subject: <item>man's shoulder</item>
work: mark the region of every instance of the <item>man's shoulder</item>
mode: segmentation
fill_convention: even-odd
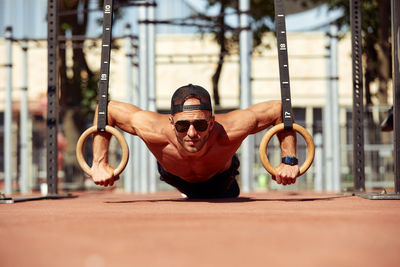
[[[156,112],[145,110],[141,110],[135,113],[132,115],[139,119],[147,120],[148,122],[152,122],[155,120],[167,120],[168,122],[168,115],[166,114],[161,114]]]
[[[223,144],[229,144],[240,143],[250,134],[255,122],[254,118],[252,115],[252,113],[247,110],[236,110],[225,114],[216,115],[215,126],[216,133],[218,136],[218,141]]]
[[[235,109],[228,112],[223,113],[215,114],[216,119],[220,119],[224,120],[228,119],[229,120],[234,119],[240,117],[244,117],[244,118],[251,115],[251,110],[247,109]]]
[[[168,115],[158,113],[149,111],[141,111],[132,115],[135,122],[134,125],[137,130],[140,137],[145,140],[152,142],[156,141],[158,143],[164,141],[162,140],[167,140],[170,130],[170,125]]]
[[[247,109],[243,110],[237,109],[239,110],[234,110],[227,113],[221,114],[216,114],[215,117],[216,122],[219,124],[227,131],[245,130],[251,125],[255,122],[255,118],[254,113],[250,110]]]

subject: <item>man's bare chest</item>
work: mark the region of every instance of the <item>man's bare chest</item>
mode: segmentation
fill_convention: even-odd
[[[168,146],[158,153],[154,153],[157,159],[166,171],[190,182],[201,182],[207,180],[214,175],[222,172],[226,170],[230,167],[232,158],[237,150],[231,147],[215,146],[202,155],[196,156],[197,152],[189,156],[184,156],[180,154],[178,150]]]

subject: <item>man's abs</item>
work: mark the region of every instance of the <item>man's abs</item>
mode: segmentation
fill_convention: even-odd
[[[211,177],[219,173],[226,171],[231,166],[232,158],[234,154],[228,155],[223,153],[220,155],[205,155],[198,158],[194,157],[190,158],[183,158],[176,155],[167,155],[165,154],[161,157],[156,157],[158,161],[163,167],[166,171],[181,178],[182,179],[189,182],[203,182],[207,180]]]
[[[219,173],[226,171],[231,166],[232,158],[235,154],[238,146],[232,144],[228,145],[221,145],[215,142],[214,144],[206,153],[202,155],[201,152],[186,155],[182,155],[177,147],[180,145],[169,144],[163,147],[154,147],[148,146],[151,151],[166,171],[179,177],[189,182],[202,182]]]

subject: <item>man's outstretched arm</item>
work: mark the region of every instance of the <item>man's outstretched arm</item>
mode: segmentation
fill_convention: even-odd
[[[167,117],[167,115],[162,115],[154,112],[144,111],[133,105],[115,101],[110,101],[108,105],[108,125],[114,127],[116,126],[125,132],[138,136],[148,145],[157,145],[164,144],[166,141],[164,130],[166,127],[170,127]],[[94,135],[93,142],[93,166],[92,164],[93,179],[96,184],[105,186],[112,185],[120,177],[113,177],[113,169],[108,162],[108,148],[111,135],[107,133],[98,133]],[[96,111],[94,122],[95,126],[97,123],[97,113]]]
[[[270,101],[254,105],[247,109],[250,110],[254,113],[255,119],[255,124],[252,133],[256,133],[261,131],[267,128],[272,125],[276,125],[282,122],[282,112],[281,101]],[[285,157],[288,156],[292,157],[296,157],[296,147],[297,143],[295,131],[282,131],[276,134],[280,142],[281,153],[281,157]],[[287,185],[295,183],[296,179],[299,174],[299,169],[298,165],[289,165],[282,163],[277,167],[278,176],[272,178],[279,184]]]
[[[98,185],[108,186],[108,185],[112,186],[119,177],[113,177],[113,169],[108,162],[108,151],[111,134],[105,132],[93,134],[93,164],[92,162],[93,179],[94,183]],[[113,126],[111,127],[117,126],[123,130],[132,134],[136,134],[135,130],[132,124],[131,117],[137,112],[141,111],[141,109],[135,106],[120,102],[110,101],[108,105],[108,125]],[[97,107],[96,110],[94,120],[94,125],[97,125]]]

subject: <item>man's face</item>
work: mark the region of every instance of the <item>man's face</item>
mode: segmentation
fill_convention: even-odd
[[[193,110],[189,111],[185,111],[176,113],[170,117],[171,126],[175,132],[178,141],[186,151],[193,153],[197,152],[201,150],[205,144],[208,138],[209,134],[213,127],[215,119],[211,111],[203,110]],[[201,104],[199,100],[195,98],[189,98],[184,102],[184,106],[187,105],[196,105]],[[178,124],[178,128],[185,129],[188,124],[188,122],[190,123],[187,131],[180,132],[176,129],[175,124]],[[204,120],[207,122],[207,128],[203,131],[205,125]]]

